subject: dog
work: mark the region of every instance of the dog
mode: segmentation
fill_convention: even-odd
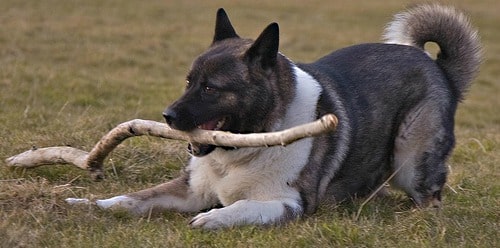
[[[203,144],[190,144],[189,149],[193,156],[180,177],[149,189],[96,201],[100,208],[122,208],[132,213],[141,214],[164,210],[198,213],[189,224],[193,227],[212,229],[245,225],[277,225],[314,213],[320,204],[335,204],[358,197],[370,195],[389,178],[391,185],[405,192],[418,207],[440,206],[442,190],[447,178],[446,162],[454,146],[454,117],[456,109],[478,71],[481,61],[481,48],[477,30],[472,27],[466,15],[454,8],[432,4],[415,6],[395,16],[385,29],[385,42],[355,45],[335,51],[312,63],[295,63],[279,52],[279,25],[272,22],[255,40],[240,38],[223,9],[218,9],[212,45],[195,60],[187,76],[185,93],[164,111],[164,118],[172,128],[184,131],[196,129],[219,130],[237,133],[257,133],[281,130],[312,121],[327,113],[334,113],[340,119],[336,132],[300,140],[285,147],[249,148],[220,147]],[[432,59],[424,50],[425,42],[436,42],[441,50],[436,59]]]

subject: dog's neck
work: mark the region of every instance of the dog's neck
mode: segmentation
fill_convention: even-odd
[[[316,110],[318,101],[322,91],[322,89],[318,81],[309,74],[292,63],[292,68],[295,78],[295,95],[292,101],[288,106],[285,116],[274,125],[273,131],[283,130],[292,127],[309,122],[314,121],[316,117]]]

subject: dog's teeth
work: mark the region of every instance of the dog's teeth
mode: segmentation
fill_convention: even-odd
[[[221,128],[222,128],[222,127],[224,124],[224,120],[221,120],[217,122],[216,129],[217,130]]]

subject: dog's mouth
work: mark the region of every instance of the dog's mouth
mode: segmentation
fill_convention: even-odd
[[[221,117],[223,118],[216,119],[209,121],[197,126],[197,128],[205,130],[221,130],[226,122],[227,118],[225,117]]]
[[[191,142],[188,147],[188,151],[193,155],[199,157],[207,155],[213,151],[216,147],[215,145],[207,144],[202,144]],[[223,130],[223,128],[227,122],[228,118],[226,117],[222,117],[220,118],[214,119],[197,126],[197,128],[204,130],[208,130],[217,131]]]

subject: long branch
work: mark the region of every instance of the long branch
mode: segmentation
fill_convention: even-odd
[[[286,145],[303,138],[319,135],[336,129],[338,122],[337,118],[333,114],[328,114],[316,121],[294,127],[281,131],[266,133],[236,134],[220,131],[212,131],[196,129],[190,132],[185,132],[172,129],[166,124],[153,121],[136,119],[120,124],[105,135],[93,148],[89,153],[85,151],[70,147],[59,147],[35,148],[11,157],[5,160],[8,166],[12,166],[29,168],[43,165],[54,164],[72,164],[80,168],[89,170],[93,179],[103,179],[103,171],[102,169],[104,160],[110,152],[126,139],[131,137],[145,135],[153,136],[163,138],[181,140],[203,144],[210,144],[219,146],[242,147],[252,147]]]

